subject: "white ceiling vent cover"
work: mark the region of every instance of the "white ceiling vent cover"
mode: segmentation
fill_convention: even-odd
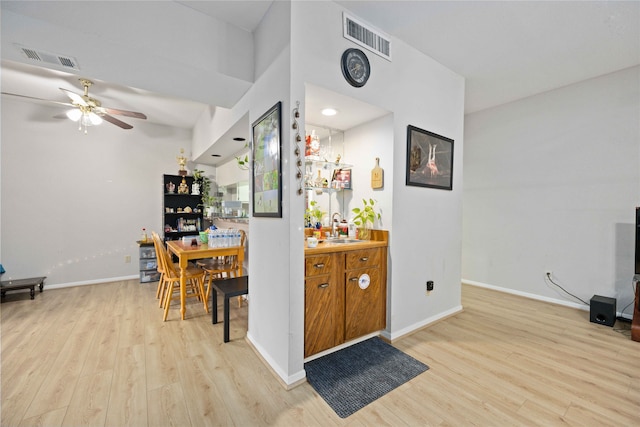
[[[390,61],[391,61],[391,40],[389,36],[367,24],[343,12],[343,36],[348,39]]]
[[[66,69],[70,69],[79,70],[78,62],[75,58],[67,55],[62,55],[26,47],[25,46],[15,45],[20,50],[24,57],[33,61],[46,63],[64,67]]]

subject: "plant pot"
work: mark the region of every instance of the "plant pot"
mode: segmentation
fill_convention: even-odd
[[[357,232],[357,239],[362,240],[370,240],[371,235],[370,230],[370,228],[364,227],[358,227]]]

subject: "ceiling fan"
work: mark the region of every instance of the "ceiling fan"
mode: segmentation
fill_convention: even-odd
[[[79,123],[79,130],[84,129],[84,133],[87,134],[87,127],[101,124],[103,120],[113,124],[123,129],[132,129],[133,126],[114,117],[111,115],[118,115],[140,119],[147,119],[146,115],[142,113],[113,108],[103,107],[100,101],[90,96],[89,95],[89,87],[94,83],[88,79],[80,78],[84,91],[83,96],[63,88],[58,88],[62,91],[70,98],[71,103],[43,99],[28,96],[2,92],[2,94],[48,102],[73,108],[67,111],[65,115],[59,115],[55,117],[66,117]]]

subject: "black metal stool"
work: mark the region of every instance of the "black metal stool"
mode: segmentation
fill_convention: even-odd
[[[227,278],[219,280],[214,280],[211,285],[214,291],[212,302],[212,323],[215,324],[218,322],[217,317],[217,295],[219,291],[224,296],[224,343],[229,342],[229,302],[230,298],[248,294],[248,276],[240,276],[242,277]]]

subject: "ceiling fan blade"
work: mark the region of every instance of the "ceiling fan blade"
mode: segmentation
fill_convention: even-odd
[[[99,116],[105,120],[123,129],[131,129],[134,127],[118,119],[107,114],[103,114]]]
[[[60,102],[56,101],[33,97],[5,92],[0,92],[4,95],[7,95],[17,97],[29,99],[39,101],[56,104],[59,105],[70,107],[74,107],[74,105],[69,103]]]
[[[121,115],[134,118],[141,119],[147,119],[147,116],[143,113],[124,110],[118,109],[109,108],[105,107],[101,107],[101,108],[105,113],[110,114]]]
[[[85,100],[82,96],[68,90],[62,88],[58,88],[62,91],[69,97],[74,104],[85,106],[89,106]]]

